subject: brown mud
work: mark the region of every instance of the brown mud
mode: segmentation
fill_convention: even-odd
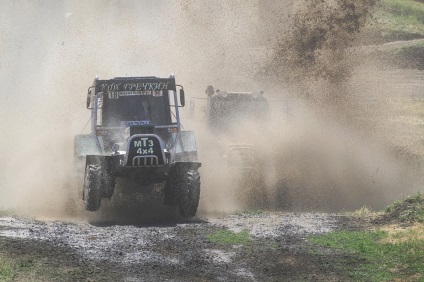
[[[53,279],[57,281],[152,281],[172,279],[174,281],[219,281],[223,280],[246,281],[270,281],[284,279],[293,281],[318,280],[348,281],[349,277],[337,269],[335,262],[341,259],[357,263],[356,258],[335,253],[327,254],[314,253],[313,248],[305,239],[307,235],[324,233],[341,228],[356,228],[357,221],[343,216],[324,214],[263,213],[256,215],[238,215],[210,220],[194,220],[181,223],[171,220],[157,224],[147,224],[137,220],[125,225],[108,222],[93,221],[89,224],[85,223],[53,221],[39,221],[10,217],[0,217],[0,255],[20,261],[21,268],[15,279],[21,281],[37,281]],[[250,238],[248,242],[231,244],[211,241],[209,236],[228,229],[238,233],[242,229],[248,232]],[[25,273],[25,269],[33,270]]]

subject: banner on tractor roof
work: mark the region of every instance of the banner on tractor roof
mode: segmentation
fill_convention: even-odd
[[[145,95],[162,96],[163,91],[171,90],[176,91],[175,79],[171,78],[130,78],[132,79],[124,78],[120,79],[118,78],[108,80],[100,80],[96,81],[96,92],[116,93],[120,96]]]
[[[111,99],[118,99],[119,97],[126,96],[140,96],[138,95],[145,96],[150,96],[159,97],[163,96],[163,90],[149,91],[151,90],[146,90],[142,91],[105,91],[102,93],[106,93],[108,98]]]

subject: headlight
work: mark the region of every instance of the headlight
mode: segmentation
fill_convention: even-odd
[[[173,147],[173,141],[171,140],[167,142],[165,146],[165,148],[169,150],[170,149]]]

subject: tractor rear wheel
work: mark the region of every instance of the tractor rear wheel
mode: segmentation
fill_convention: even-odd
[[[200,176],[198,171],[194,169],[190,168],[188,169],[181,169],[178,177],[179,181],[178,186],[178,201],[180,213],[183,217],[192,217],[196,214],[199,202],[200,196]]]

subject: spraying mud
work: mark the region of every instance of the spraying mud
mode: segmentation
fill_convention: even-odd
[[[4,165],[0,175],[0,207],[13,209],[26,214],[57,215],[66,214],[69,198],[74,197],[73,160],[72,136],[81,132],[90,117],[85,107],[86,92],[94,77],[107,78],[118,76],[168,75],[172,72],[185,85],[186,93],[192,96],[202,96],[207,85],[216,84],[240,91],[261,89],[272,103],[272,117],[266,126],[267,134],[253,135],[251,142],[261,145],[263,155],[268,156],[272,164],[267,177],[266,192],[272,201],[271,208],[299,210],[334,210],[353,209],[366,205],[380,208],[398,196],[415,190],[421,175],[416,174],[417,164],[398,152],[413,152],[420,159],[421,150],[415,141],[400,145],[394,141],[402,134],[391,122],[397,113],[386,94],[390,89],[390,97],[400,97],[404,90],[391,88],[386,82],[393,81],[393,76],[385,77],[384,65],[366,65],[351,49],[356,43],[375,5],[373,0],[356,1],[273,1],[265,3],[253,1],[212,2],[172,1],[141,1],[115,2],[93,1],[82,3],[74,1],[50,1],[39,3],[1,2],[0,7],[0,37],[2,44],[0,51],[1,109],[1,147],[6,149],[0,158]],[[204,212],[237,210],[241,207],[225,201],[227,190],[223,189],[226,179],[212,168],[222,165],[214,157],[209,130],[187,119],[183,110],[184,129],[196,129],[199,140],[200,161],[205,164],[201,171],[203,194]],[[369,78],[379,76],[378,82]]]
[[[419,180],[422,176],[418,171],[421,164],[422,148],[417,148],[418,139],[410,143],[394,144],[394,139],[405,138],[400,126],[408,127],[411,132],[415,128],[410,124],[397,124],[392,121],[398,117],[400,104],[392,103],[392,99],[399,101],[404,94],[400,87],[397,91],[393,89],[393,84],[403,83],[395,73],[388,74],[390,69],[379,61],[371,61],[354,47],[365,42],[368,36],[366,28],[378,1],[304,1],[296,3],[286,29],[281,32],[282,36],[265,68],[263,79],[271,78],[270,84],[274,83],[278,87],[284,86],[288,102],[294,105],[296,118],[284,127],[279,126],[282,117],[273,117],[274,136],[269,144],[273,144],[278,161],[278,183],[274,193],[280,194],[278,205],[292,209],[333,210],[354,209],[364,205],[380,208],[401,194],[410,193],[419,189]],[[402,155],[393,151],[403,151]],[[282,96],[273,88],[275,94]]]

